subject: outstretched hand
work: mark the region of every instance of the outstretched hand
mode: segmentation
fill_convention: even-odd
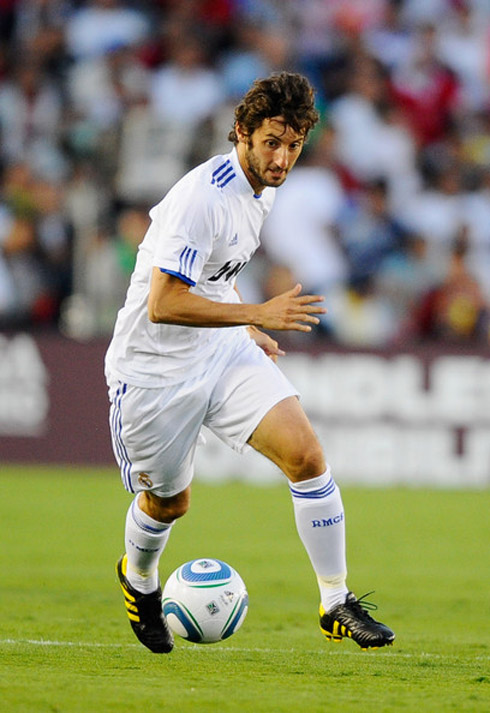
[[[291,289],[265,302],[260,305],[260,326],[266,329],[277,330],[289,330],[307,332],[311,331],[311,325],[317,325],[320,321],[316,314],[325,314],[327,310],[317,304],[324,301],[324,297],[320,295],[301,295],[302,286],[298,283]]]

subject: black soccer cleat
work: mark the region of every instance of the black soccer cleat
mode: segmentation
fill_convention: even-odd
[[[345,637],[351,638],[364,650],[371,648],[375,649],[387,645],[391,645],[395,638],[394,632],[387,626],[373,619],[366,610],[373,610],[377,608],[375,604],[364,601],[367,594],[358,599],[350,592],[346,595],[345,604],[339,604],[327,613],[320,605],[320,628],[327,640],[339,642]]]
[[[127,613],[132,628],[139,641],[154,653],[168,653],[172,650],[174,643],[173,637],[162,610],[162,591],[160,585],[156,591],[149,594],[142,593],[134,589],[129,583],[126,577],[127,567],[127,554],[121,557],[116,566],[116,571],[124,596]]]

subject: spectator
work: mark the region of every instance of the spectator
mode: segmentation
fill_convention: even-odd
[[[441,284],[423,300],[418,311],[415,327],[419,336],[456,343],[475,343],[489,340],[488,323],[488,306],[478,283],[468,270],[466,265],[467,239],[466,232],[463,228],[454,243],[447,272]]]
[[[365,33],[365,40],[366,46],[370,53],[382,63],[389,71],[393,71],[407,62],[411,54],[413,45],[413,34],[410,30],[408,25],[403,19],[402,15],[403,3],[398,0],[387,0],[384,13],[383,21]]]
[[[384,73],[378,64],[366,56],[352,67],[348,91],[331,105],[330,118],[337,134],[337,149],[339,160],[360,185],[380,177],[387,181],[389,192],[389,200],[395,204],[403,204],[418,186],[416,171],[416,146],[408,127],[400,111],[387,101]]]
[[[190,34],[185,39],[181,38],[172,47],[169,61],[154,71],[149,90],[150,107],[155,117],[160,121],[176,125],[195,126],[211,116],[217,105],[225,99],[218,73],[207,65],[206,49],[202,41],[196,35]]]
[[[488,61],[489,57],[489,33],[488,22],[482,22],[476,11],[475,7],[467,0],[457,0],[453,4],[453,12],[448,21],[441,23],[438,29],[437,44],[437,53],[442,63],[451,69],[457,77],[461,85],[460,100],[463,106],[471,111],[480,110],[485,107],[490,99],[490,92],[488,87],[489,73]]]
[[[392,338],[393,343],[401,344],[409,340],[413,333],[412,320],[417,311],[419,306],[433,291],[443,278],[441,270],[427,260],[427,241],[417,234],[406,236],[403,245],[384,259],[374,277],[374,292],[388,304],[392,310],[395,322]]]
[[[123,208],[119,215],[115,231],[109,226],[101,225],[93,232],[90,240],[86,246],[83,292],[70,305],[65,314],[65,327],[73,336],[84,337],[86,329],[89,334],[105,335],[113,326],[118,311],[122,306],[136,258],[137,247],[149,223],[147,210],[134,206]]]
[[[463,201],[461,189],[461,175],[458,166],[441,166],[429,178],[427,185],[405,204],[404,208],[398,215],[412,232],[419,234],[427,240],[427,260],[436,270],[440,266],[443,270],[447,269],[454,241],[463,221]]]
[[[329,305],[329,325],[335,341],[349,347],[382,348],[393,341],[398,329],[398,325],[394,308],[383,296],[376,292],[374,284],[374,279],[371,275],[365,278],[357,280],[351,279],[343,289],[339,289],[330,296]]]
[[[36,60],[27,58],[18,63],[13,74],[0,84],[0,115],[1,143],[0,156],[4,162],[15,162],[27,160],[38,172],[53,178],[61,178],[65,173],[66,168],[58,143],[62,120],[62,104],[60,88],[48,77]]]
[[[7,271],[6,284],[11,291],[7,303],[7,308],[2,316],[3,326],[18,322],[31,326],[39,322],[49,321],[52,317],[55,307],[48,280],[37,250],[34,220],[24,217],[17,217],[12,215],[10,221],[3,225],[4,231],[0,238],[3,264]]]
[[[490,171],[488,168],[483,174],[479,184],[474,191],[466,193],[462,199],[463,225],[467,226],[467,244],[466,263],[473,276],[477,278],[486,300],[490,302]]]
[[[424,145],[442,138],[457,108],[459,84],[453,73],[439,60],[436,42],[436,28],[432,25],[426,25],[419,28],[416,33],[413,53],[407,62],[393,71],[391,87],[393,100],[406,116],[411,126],[417,141]]]
[[[306,154],[304,161],[298,165],[285,184],[277,192],[274,206],[263,228],[263,246],[266,254],[273,264],[286,268],[290,271],[291,287],[299,281],[307,293],[314,294],[321,293],[327,295],[344,283],[348,274],[347,262],[334,230],[335,222],[343,204],[344,194],[333,164],[332,145],[334,141],[334,133],[327,129],[317,138],[317,142]]]
[[[114,47],[103,54],[76,62],[68,72],[67,83],[70,102],[70,120],[65,143],[75,161],[89,157],[101,178],[114,192],[120,152],[121,134],[125,119],[134,107],[147,102],[149,78],[149,71],[138,58],[134,48],[129,45]]]
[[[234,41],[230,49],[223,53],[219,63],[227,101],[233,103],[246,92],[256,78],[266,76],[275,71],[279,71],[291,65],[291,48],[287,35],[280,29],[242,23],[235,28]]]
[[[38,250],[41,257],[48,282],[52,306],[57,318],[63,300],[67,298],[72,289],[73,235],[73,229],[65,209],[65,191],[61,184],[45,180],[40,180],[35,183],[33,192],[36,208],[36,215],[35,220]]]
[[[148,37],[150,28],[148,19],[142,11],[128,6],[120,0],[91,0],[73,12],[66,25],[66,45],[69,55],[77,61],[92,58],[103,54],[115,46],[139,45]]]
[[[65,39],[65,26],[73,10],[73,0],[19,0],[16,4],[13,38],[13,46],[23,55],[35,57],[39,64],[56,80],[61,82],[66,64]]]
[[[355,286],[369,284],[369,294],[371,290],[371,280],[378,271],[386,258],[401,248],[406,234],[406,228],[389,212],[387,184],[380,178],[368,184],[366,190],[362,192],[354,199],[349,200],[345,205],[338,219],[337,224],[341,242],[348,260],[350,283]]]

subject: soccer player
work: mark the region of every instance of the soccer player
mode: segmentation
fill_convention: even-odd
[[[302,294],[301,284],[260,304],[243,304],[234,282],[259,245],[259,231],[273,204],[275,189],[282,184],[298,159],[309,132],[318,120],[312,87],[302,75],[284,72],[256,81],[235,110],[235,122],[229,137],[234,146],[230,153],[211,158],[185,175],[150,212],[151,224],[141,244],[124,307],[120,310],[105,362],[111,404],[110,419],[113,448],[125,488],[135,495],[126,516],[125,553],[116,565],[130,623],[138,639],[154,653],[168,653],[174,641],[162,611],[158,564],[175,521],[185,514],[189,506],[196,444],[203,424],[239,453],[251,446],[278,465],[288,479],[298,532],[317,576],[320,592],[320,626],[327,639],[353,638],[363,649],[393,643],[395,633],[366,613],[367,604],[347,589],[343,506],[339,490],[326,463],[323,450],[301,405],[296,391],[275,363],[283,353],[275,340],[261,329],[309,332],[325,311],[320,295]]]

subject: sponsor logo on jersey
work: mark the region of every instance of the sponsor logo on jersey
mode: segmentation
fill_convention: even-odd
[[[247,263],[246,262],[232,261],[227,261],[216,273],[209,278],[209,281],[216,282],[221,279],[228,281],[239,274],[240,271],[244,268]]]

